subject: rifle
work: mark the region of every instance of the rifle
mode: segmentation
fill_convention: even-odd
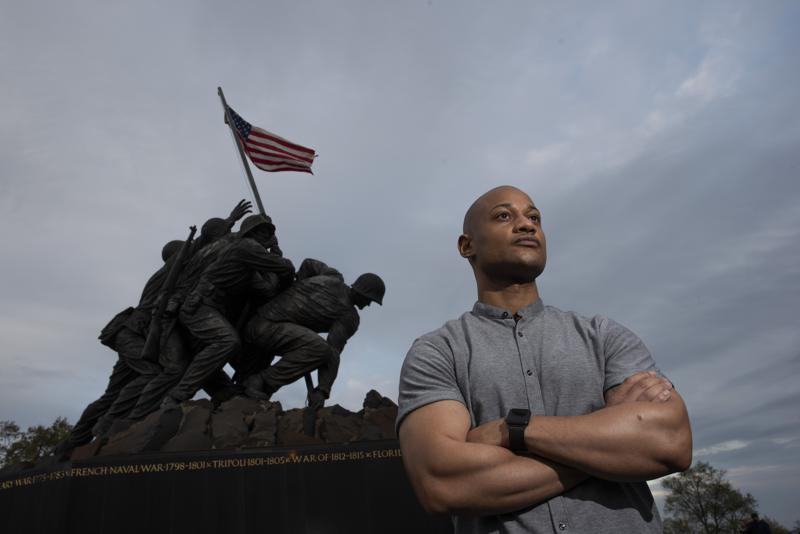
[[[314,437],[317,417],[317,410],[323,406],[311,406],[310,401],[304,410],[303,417],[303,428],[305,436]],[[314,388],[310,372],[304,375],[305,382],[308,394],[310,396],[314,389]]]
[[[181,273],[186,256],[191,245],[196,231],[196,226],[190,226],[190,234],[177,253],[166,279],[162,284],[161,290],[158,299],[158,305],[154,310],[150,323],[147,338],[142,353],[142,358],[157,362],[160,350],[162,327],[162,320],[164,316],[169,297],[174,290],[178,277]]]

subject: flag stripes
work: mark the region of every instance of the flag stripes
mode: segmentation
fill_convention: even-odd
[[[311,168],[315,155],[315,150],[294,143],[273,133],[251,125],[235,112],[232,108],[228,106],[229,115],[233,121],[234,130],[241,141],[245,152],[256,167],[268,172],[289,171],[305,172],[312,173]]]
[[[276,153],[281,154],[289,158],[294,158],[308,163],[309,164],[313,163],[313,151],[305,152],[306,151],[290,150],[285,149],[271,138],[267,140],[257,128],[253,128],[247,142],[250,147],[255,151],[261,151],[267,153]],[[259,139],[262,139],[268,142],[260,142]]]

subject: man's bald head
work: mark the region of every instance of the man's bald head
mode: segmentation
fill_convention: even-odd
[[[489,190],[476,199],[470,206],[464,216],[462,231],[465,235],[473,233],[475,222],[479,217],[479,214],[492,207],[491,202],[496,195],[507,190],[512,190],[527,196],[527,194],[514,186],[506,185],[502,185]]]
[[[541,226],[541,215],[528,194],[516,187],[505,185],[490,189],[471,204],[464,217],[463,232],[457,241],[460,255],[469,261],[476,275],[480,287],[483,282],[518,283],[532,282],[543,270],[546,262],[546,241]]]

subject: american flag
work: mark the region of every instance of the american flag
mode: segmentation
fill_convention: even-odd
[[[242,142],[244,150],[254,165],[262,170],[271,172],[284,171],[295,171],[312,173],[311,168],[315,155],[314,150],[291,142],[277,135],[252,125],[246,121],[228,105],[229,115],[233,122],[234,130]]]

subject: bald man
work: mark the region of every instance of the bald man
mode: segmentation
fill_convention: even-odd
[[[660,373],[644,344],[630,330],[603,316],[586,317],[542,304],[536,283],[548,259],[540,212],[528,195],[515,187],[501,186],[482,195],[468,209],[458,244],[459,255],[467,259],[476,278],[478,301],[471,311],[416,340],[406,356],[400,379],[398,430],[406,470],[419,499],[428,512],[452,514],[457,533],[661,533],[661,520],[646,481],[689,468],[691,461],[691,432],[686,409],[680,396]]]

